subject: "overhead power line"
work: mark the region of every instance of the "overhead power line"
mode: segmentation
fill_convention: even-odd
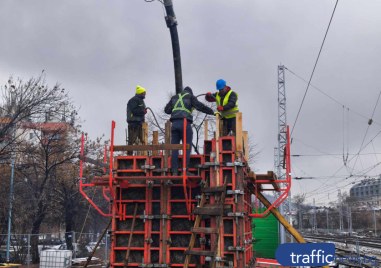
[[[369,120],[369,117],[351,108],[345,104],[341,102],[335,98],[331,96],[320,88],[315,85],[314,86],[311,82],[310,87],[311,87],[315,89],[319,92],[327,97],[337,104],[351,112],[367,120]],[[308,84],[308,81],[300,75],[298,74],[294,71],[287,67],[284,68],[288,71],[288,72],[307,84]],[[381,123],[377,121],[373,120],[372,122],[376,124],[381,126]]]
[[[373,121],[373,117],[379,101],[381,94],[381,89],[380,92],[378,96],[377,100],[372,113],[371,117],[368,122],[367,128],[365,133],[359,150],[357,154],[356,153],[357,157],[355,160],[355,163],[353,165],[351,173],[352,173],[355,168],[358,159],[361,151],[362,151],[363,146],[369,129]],[[372,141],[373,140],[369,141],[372,142]]]
[[[319,52],[314,65],[310,78],[306,89],[300,106],[294,123],[292,128],[291,135],[292,136],[294,130],[298,119],[303,105],[305,99],[311,82],[313,76],[318,62],[324,45],[326,39],[331,23],[334,16],[335,12],[338,2],[338,0],[336,0],[336,3],[333,10],[328,26],[326,30],[325,35],[322,42]]]

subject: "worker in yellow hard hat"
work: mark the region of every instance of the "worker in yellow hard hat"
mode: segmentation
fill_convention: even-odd
[[[143,143],[143,132],[142,125],[145,120],[145,114],[147,113],[147,109],[144,101],[146,94],[146,89],[138,85],[136,87],[135,95],[128,101],[127,106],[127,113],[128,133],[128,145],[132,145],[138,142],[138,138]],[[128,154],[132,155],[132,150]]]

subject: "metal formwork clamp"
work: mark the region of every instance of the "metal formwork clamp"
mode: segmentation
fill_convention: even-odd
[[[148,268],[168,268],[170,267],[166,264],[141,264],[137,267]]]
[[[256,241],[255,238],[250,238],[246,240],[244,240],[244,243],[245,245],[252,244]]]
[[[243,247],[238,246],[238,247],[229,246],[228,248],[228,252],[229,251],[244,252],[245,250],[245,248]]]
[[[229,217],[235,217],[235,222],[237,226],[238,224],[238,220],[239,218],[243,218],[245,217],[245,213],[243,212],[230,212],[226,215]]]
[[[244,191],[242,190],[228,190],[227,193],[227,195],[234,195],[235,204],[236,203],[238,202],[238,195],[244,195]]]
[[[214,259],[215,262],[225,262],[225,261],[221,256],[217,256],[213,258],[214,257],[208,256],[206,256],[205,259],[205,261],[212,261]]]
[[[243,217],[241,218],[245,217],[245,213],[243,212],[230,212],[226,215],[229,217]]]
[[[145,242],[148,244],[152,244],[153,243],[153,239],[150,237],[146,239],[145,238]]]
[[[159,173],[160,171],[160,173],[163,172],[168,172],[168,168],[161,168],[157,169],[154,169],[151,171]]]
[[[225,166],[230,167],[234,167],[235,171],[236,174],[238,171],[238,167],[242,167],[246,166],[246,164],[242,162],[236,161],[234,162],[229,162],[225,163]]]
[[[141,168],[143,170],[146,172],[148,171],[146,170],[151,170],[155,169],[155,166],[153,165],[142,165]]]
[[[147,180],[146,183],[148,188],[151,189],[153,187],[154,183],[154,181],[152,180]]]
[[[141,215],[139,218],[143,220],[144,223],[146,220],[161,219],[171,219],[171,216],[167,214],[155,215],[151,215],[143,214],[145,215]]]
[[[196,165],[196,168],[203,169],[207,169],[211,167],[219,167],[220,165],[220,163],[216,162],[205,162],[204,164],[200,164]]]

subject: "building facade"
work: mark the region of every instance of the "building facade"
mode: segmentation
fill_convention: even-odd
[[[380,207],[381,203],[381,176],[377,178],[367,179],[362,180],[361,182],[353,186],[350,190],[350,197],[354,199],[357,204],[357,205],[362,206]]]

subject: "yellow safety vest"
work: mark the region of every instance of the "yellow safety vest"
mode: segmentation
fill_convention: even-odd
[[[222,111],[221,114],[222,118],[226,118],[227,119],[236,117],[236,113],[239,111],[238,106],[238,95],[236,92],[237,96],[237,101],[232,109],[226,111]],[[225,96],[222,105],[221,102],[221,98],[218,92],[216,95],[216,100],[217,106],[224,106],[227,104],[231,94],[234,91],[230,90],[229,91]]]

